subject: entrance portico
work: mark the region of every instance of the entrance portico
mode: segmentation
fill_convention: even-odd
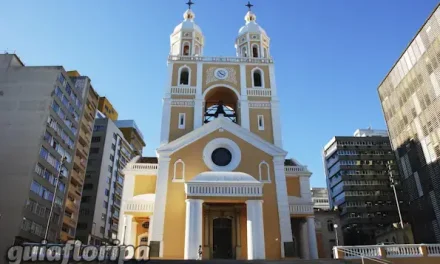
[[[186,204],[185,236],[184,259],[197,259],[199,246],[202,246],[204,258],[229,258],[240,259],[242,249],[242,240],[246,239],[247,251],[247,259],[251,260],[258,259],[265,259],[265,242],[264,237],[262,188],[263,184],[248,174],[237,172],[205,172],[198,175],[186,184],[185,188],[187,197]],[[247,225],[243,224],[245,219]]]

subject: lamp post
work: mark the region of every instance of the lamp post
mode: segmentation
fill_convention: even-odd
[[[44,238],[44,241],[48,242],[47,241],[47,240],[50,224],[53,213],[54,206],[58,188],[59,182],[60,177],[62,172],[63,172],[62,167],[63,166],[65,161],[66,161],[66,157],[63,155],[59,166],[57,176],[55,180],[55,188],[52,200],[49,214],[47,222],[46,227]]]
[[[336,245],[337,246],[339,246],[338,233],[337,231],[338,225],[336,224],[333,225],[335,231]]]
[[[391,163],[392,162],[388,161],[387,164],[389,175],[390,184],[393,190],[397,207],[398,211],[398,212],[400,223],[401,228],[404,229],[404,227],[401,213],[400,208],[400,204],[397,196],[397,192],[396,192],[394,176],[392,172]]]

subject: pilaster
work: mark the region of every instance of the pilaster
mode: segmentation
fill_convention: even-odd
[[[308,218],[307,216],[307,228],[310,256],[311,259],[318,259],[318,253],[316,237],[315,224],[315,220],[313,216],[309,216]]]
[[[273,160],[275,177],[276,191],[277,196],[279,220],[281,239],[281,257],[284,258],[285,256],[285,242],[293,242],[289,205],[287,190],[286,178],[284,168],[284,156],[276,156]]]
[[[164,145],[168,143],[169,139],[170,128],[171,110],[171,98],[170,98],[165,97],[164,99],[163,97],[162,114],[161,130],[160,145]]]
[[[197,73],[196,89],[196,93],[194,103],[194,130],[202,126],[203,124],[203,113],[204,107],[203,103],[204,99],[202,93],[203,72],[203,63],[201,62],[197,62],[197,70],[196,75]]]
[[[241,95],[240,100],[240,122],[242,127],[246,129],[250,130],[249,111],[249,106],[247,93],[246,74],[246,65],[244,64],[240,64],[240,91]]]
[[[274,145],[278,147],[282,148],[282,144],[281,127],[280,116],[279,105],[279,101],[276,97],[275,99],[272,95],[271,107],[272,125],[273,129]]]
[[[160,244],[160,252],[159,257],[163,257],[163,238],[164,228],[165,210],[167,193],[168,177],[170,158],[167,156],[163,156],[159,155],[156,189],[154,208],[154,214],[151,219],[153,220],[152,226],[150,226],[150,230],[152,230],[151,235],[150,241],[159,242]]]

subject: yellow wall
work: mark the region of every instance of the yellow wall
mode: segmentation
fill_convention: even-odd
[[[150,175],[147,176],[143,175],[136,175],[135,178],[134,189],[133,196],[135,196],[143,194],[151,194],[155,193],[156,185],[156,176]]]
[[[263,217],[265,233],[266,253],[267,259],[280,259],[280,234],[276,195],[276,189],[272,162],[273,157],[265,153],[227,131],[222,132],[216,131],[202,138],[178,151],[171,155],[170,167],[169,169],[167,199],[164,226],[164,258],[168,258],[179,259],[183,258],[185,223],[185,199],[184,184],[172,182],[174,162],[181,158],[185,163],[185,177],[187,182],[195,176],[202,172],[209,171],[203,161],[202,156],[203,149],[208,142],[216,138],[225,137],[233,140],[240,148],[242,152],[241,162],[235,171],[245,172],[258,179],[259,175],[259,164],[263,159],[270,164],[271,178],[272,183],[264,185],[263,190]],[[242,251],[246,251],[248,249],[243,247]],[[180,218],[180,222],[175,220]]]
[[[229,86],[232,86],[237,93],[240,94],[240,69],[239,65],[235,64],[204,64],[203,67],[203,75],[202,92],[206,92],[204,91],[209,87],[214,85],[216,86],[220,86],[223,84],[225,84]],[[212,73],[218,68],[232,68],[235,72],[235,82],[232,82],[224,80],[216,80],[212,82],[207,83],[207,77],[208,79],[207,71],[212,71]],[[232,77],[232,75],[229,76]]]
[[[264,73],[264,88],[270,88],[270,80],[269,67],[266,65],[260,65],[256,66],[252,65],[247,65],[246,68],[246,72],[247,80],[246,78],[247,88],[252,88],[252,70],[257,67],[261,69]]]
[[[193,63],[187,63],[189,64],[181,63],[175,63],[173,66],[172,86],[178,86],[179,80],[179,68],[185,65],[191,69],[190,77],[190,81],[189,86],[196,86],[197,84],[197,64]]]
[[[297,177],[288,177],[286,178],[287,190],[288,196],[295,196],[300,197],[301,194],[299,178]]]
[[[171,108],[170,129],[170,133],[169,140],[170,142],[192,131],[194,127],[194,108],[192,107],[173,107]],[[185,113],[185,129],[180,129],[178,128],[179,122],[179,113]]]
[[[114,107],[112,105],[109,100],[105,97],[100,97],[98,103],[98,110],[102,112],[104,114],[110,119],[114,121],[118,119],[118,113]]]
[[[250,131],[259,136],[265,140],[271,143],[275,142],[274,141],[273,139],[272,118],[271,113],[271,109],[260,109],[254,108],[256,109],[249,109],[249,111]],[[258,115],[263,115],[264,117],[264,130],[259,130],[258,127]]]

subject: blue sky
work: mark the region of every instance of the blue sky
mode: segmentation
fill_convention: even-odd
[[[437,0],[367,0],[361,1],[345,0],[282,0],[272,1],[254,0],[254,10],[257,16],[257,21],[267,32],[271,39],[271,53],[275,61],[277,86],[281,102],[281,115],[284,146],[291,156],[306,164],[313,173],[311,186],[326,186],[321,154],[323,146],[335,135],[350,135],[358,128],[386,128],[377,92],[377,87],[436,5]],[[159,140],[162,96],[166,80],[166,61],[169,50],[169,36],[176,25],[182,21],[182,15],[186,9],[185,0],[109,0],[45,1],[2,0],[0,11],[0,50],[15,50],[26,65],[62,65],[68,70],[76,69],[82,74],[90,77],[94,87],[101,96],[107,96],[119,112],[120,119],[134,119],[144,134],[147,144],[144,155],[154,155]],[[195,20],[202,29],[206,39],[205,56],[235,56],[234,41],[239,29],[244,23],[246,9],[244,0],[194,0]]]

